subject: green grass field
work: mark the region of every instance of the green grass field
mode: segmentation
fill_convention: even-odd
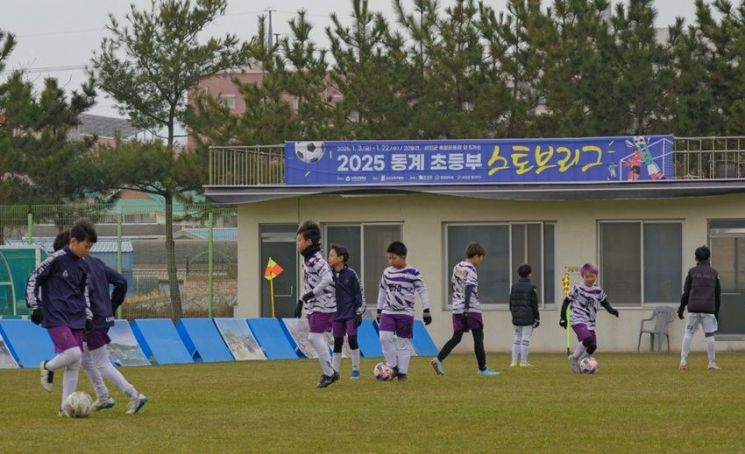
[[[363,360],[363,378],[356,382],[348,380],[350,361],[344,360],[342,380],[324,390],[314,388],[321,371],[316,360],[270,361],[129,368],[122,369],[128,379],[151,399],[138,415],[125,416],[126,398],[117,390],[111,390],[118,405],[81,420],[57,417],[61,374],[56,375],[54,392],[48,395],[38,384],[38,370],[1,370],[0,452],[72,451],[77,452],[256,452],[589,452],[701,452],[745,452],[745,355],[734,353],[718,355],[721,371],[706,371],[704,355],[691,355],[689,372],[677,371],[677,355],[600,353],[600,372],[593,376],[571,374],[562,355],[532,355],[533,369],[510,369],[508,355],[489,355],[488,364],[503,371],[499,377],[480,377],[475,375],[475,361],[471,355],[454,355],[445,362],[447,375],[439,377],[431,369],[428,358],[413,358],[409,382],[377,382],[371,377],[375,359]],[[81,390],[93,391],[85,375],[81,374]]]

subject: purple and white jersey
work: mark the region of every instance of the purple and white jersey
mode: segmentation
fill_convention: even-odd
[[[381,310],[385,314],[405,314],[414,317],[415,293],[419,294],[420,300],[424,309],[430,309],[430,304],[427,289],[418,270],[412,266],[407,266],[401,269],[398,269],[390,266],[385,269],[381,278],[377,303],[377,309]]]
[[[335,290],[333,284],[333,276],[330,267],[319,251],[317,252],[303,262],[304,282],[304,294],[312,291],[315,297],[310,300],[303,306],[308,314],[315,312],[328,313],[332,313],[336,312]]]
[[[571,302],[571,325],[582,323],[587,324],[590,328],[595,328],[596,315],[601,302],[608,298],[603,289],[596,285],[589,287],[583,284],[579,284],[574,286],[567,297]]]
[[[470,285],[474,286],[471,296],[468,311],[474,313],[480,313],[480,305],[478,295],[478,279],[476,267],[468,261],[462,261],[453,268],[451,280],[452,296],[452,312],[455,314],[463,313],[465,308],[465,292],[466,286]]]

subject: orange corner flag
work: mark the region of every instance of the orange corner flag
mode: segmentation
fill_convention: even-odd
[[[267,264],[266,268],[264,272],[264,278],[271,281],[278,276],[284,271],[282,267],[278,264],[270,257]]]

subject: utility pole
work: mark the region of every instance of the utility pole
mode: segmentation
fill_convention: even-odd
[[[276,11],[277,10],[270,8],[268,8],[265,10],[268,14],[268,22],[267,43],[270,49],[273,45],[273,40],[272,19],[272,12]]]

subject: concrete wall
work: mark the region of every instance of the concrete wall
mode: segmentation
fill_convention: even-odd
[[[403,226],[403,240],[409,249],[408,261],[422,272],[431,297],[434,322],[429,328],[436,343],[441,346],[452,334],[451,316],[445,301],[449,269],[445,271],[444,234],[443,224],[453,222],[556,221],[555,236],[556,273],[555,292],[560,303],[562,293],[559,280],[564,272],[587,261],[598,262],[598,220],[680,220],[683,224],[683,263],[680,270],[682,283],[684,272],[694,264],[693,251],[698,246],[707,243],[707,220],[745,217],[745,196],[739,195],[705,198],[654,200],[543,202],[496,201],[431,195],[392,195],[388,196],[317,196],[239,206],[239,275],[237,316],[254,317],[259,315],[261,267],[259,260],[259,223],[298,223],[308,218],[321,222],[401,222]],[[603,311],[598,316],[598,338],[600,351],[631,351],[636,349],[640,319],[648,317],[655,305],[647,305],[643,308],[620,308],[620,318],[616,319]],[[565,347],[564,332],[558,325],[560,304],[547,304],[541,311],[541,325],[532,338],[531,351],[563,351]],[[508,309],[486,307],[484,311],[486,347],[488,351],[509,351],[511,347],[511,321]],[[684,323],[677,320],[670,325],[671,349],[679,351]],[[742,348],[743,344],[736,342],[718,342],[718,349]],[[694,339],[694,350],[704,350],[703,334]],[[465,340],[458,348],[463,352],[473,349],[470,340]],[[492,255],[487,260],[501,259]]]

